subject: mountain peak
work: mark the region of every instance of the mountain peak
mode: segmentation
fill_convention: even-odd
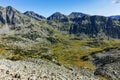
[[[52,16],[65,16],[65,15],[59,12],[56,12],[51,15]]]
[[[51,16],[46,19],[51,20],[55,20],[64,21],[68,21],[68,20],[67,16],[59,12],[55,12],[55,13],[51,15]]]
[[[35,12],[31,11],[26,11],[25,13],[35,14]]]
[[[70,18],[77,18],[82,17],[86,15],[88,15],[83,13],[77,12],[73,12],[69,15],[67,16]]]
[[[61,15],[63,13],[59,12],[55,12],[54,14],[60,14]]]
[[[38,14],[32,11],[27,11],[23,14],[25,15],[36,20],[40,20],[45,19],[45,17]]]
[[[6,9],[12,10],[16,10],[11,6],[7,6]]]
[[[5,8],[14,8],[12,6],[8,6]]]
[[[16,12],[20,13],[20,12],[16,10],[16,9],[11,6],[7,6],[6,9],[6,11],[12,12]]]

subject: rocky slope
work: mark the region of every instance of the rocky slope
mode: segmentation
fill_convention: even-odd
[[[111,49],[111,50],[100,52],[96,54],[94,54],[92,55],[95,60],[93,62],[97,67],[96,72],[95,70],[95,75],[99,75],[109,78],[111,80],[119,80],[120,78],[119,73],[120,75],[120,69],[119,71],[120,67],[120,50],[118,49]]]
[[[0,79],[3,80],[90,80],[90,79],[94,80],[98,80],[99,79],[95,78],[95,76],[91,74],[91,73],[84,70],[84,71],[77,69],[71,70],[67,69],[62,66],[59,66],[49,62],[43,60],[31,59],[30,59],[26,61],[17,61],[13,62],[8,60],[3,59],[1,60],[0,61]],[[80,74],[83,73],[85,74]],[[86,74],[87,72],[87,76]]]

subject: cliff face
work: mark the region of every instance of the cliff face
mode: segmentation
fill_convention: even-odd
[[[98,34],[102,32],[103,33],[107,36],[114,38],[120,38],[120,34],[119,36],[120,30],[120,21],[117,19],[108,18],[103,16],[84,16],[80,18],[76,18],[72,19],[73,24],[70,26],[70,32],[69,30],[70,34],[77,34],[84,33],[88,35],[93,37],[94,36],[98,36]]]
[[[60,32],[61,31],[66,30],[68,31],[68,33],[77,35],[84,34],[90,37],[96,37],[100,35],[103,36],[100,34],[103,34],[108,37],[116,38],[120,38],[120,20],[116,18],[109,18],[111,17],[107,18],[109,17],[95,15],[93,16],[82,13],[74,12],[73,11],[70,15],[66,16],[62,14],[59,13],[58,15],[58,13],[54,14],[47,19],[50,20],[51,22],[51,20],[56,22],[57,20],[56,26],[55,24],[56,28],[59,27]],[[54,26],[53,24],[49,24],[53,26]],[[59,26],[60,24],[61,26],[60,28]],[[67,23],[67,28],[66,26]]]

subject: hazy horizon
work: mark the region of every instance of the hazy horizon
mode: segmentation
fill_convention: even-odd
[[[29,0],[0,0],[0,6],[6,7],[7,6],[11,6],[23,13],[27,11],[34,11],[34,12],[44,16],[47,17],[56,12],[60,12],[66,15],[70,14],[72,12],[79,12],[88,14],[93,15],[111,16],[112,15],[120,15],[120,0],[43,0],[45,1],[41,0],[35,0],[37,1]]]

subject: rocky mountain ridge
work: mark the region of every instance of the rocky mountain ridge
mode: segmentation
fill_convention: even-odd
[[[114,16],[109,16],[109,18],[115,18],[120,19],[120,15],[112,15]]]
[[[110,18],[103,16],[99,16],[97,15],[93,16],[82,13],[77,12],[73,12],[69,15],[67,16],[59,12],[57,12],[52,15],[46,19],[46,18],[35,13],[31,11],[28,11],[23,14],[18,11],[10,6],[9,6],[5,8],[1,7],[0,9],[1,9],[0,19],[1,25],[7,24],[10,25],[15,26],[10,28],[14,29],[20,28],[18,29],[22,28],[19,26],[26,27],[24,26],[29,26],[31,22],[33,26],[34,25],[38,25],[36,24],[40,21],[38,20],[44,19],[45,23],[46,22],[45,24],[52,26],[53,28],[57,28],[62,32],[63,30],[67,32],[67,34],[71,34],[78,35],[78,36],[84,34],[88,36],[89,37],[98,37],[100,34],[100,37],[104,38],[106,35],[106,37],[115,38],[120,38],[120,34],[119,36],[120,30],[120,20],[115,18]],[[36,20],[33,20],[34,18]],[[53,27],[54,25],[56,27]],[[37,20],[39,21],[34,21]],[[31,19],[32,17],[33,19]]]
[[[39,20],[46,19],[45,17],[38,14],[32,11],[27,11],[23,14],[29,17],[39,21]]]
[[[62,31],[66,28],[67,28],[66,30],[68,33],[80,36],[82,34],[84,34],[88,36],[89,37],[98,37],[100,35],[101,35],[100,37],[105,38],[105,36],[107,37],[116,38],[120,38],[119,31],[120,33],[120,20],[115,18],[110,18],[103,16],[93,15],[95,16],[84,14],[85,13],[72,12],[70,15],[66,16],[65,17],[65,14],[63,18],[63,14],[55,15],[56,13],[50,16],[49,18],[51,18],[50,21],[54,21],[57,23],[55,24],[59,24],[62,26],[58,28],[60,29],[58,30]],[[55,23],[53,24],[54,23],[49,24],[53,26]],[[59,16],[59,19],[56,18]],[[58,27],[58,25],[55,26]]]

